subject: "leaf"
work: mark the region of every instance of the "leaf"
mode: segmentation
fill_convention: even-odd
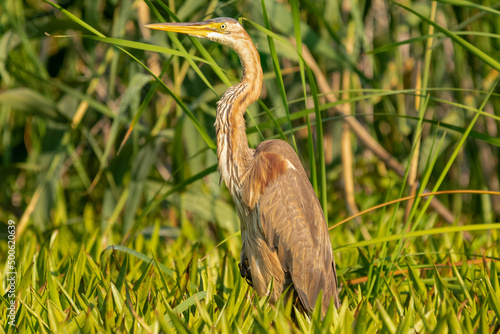
[[[62,310],[62,309],[57,288],[53,278],[50,272],[47,272],[47,286],[50,298],[49,300],[53,302],[56,307],[60,310]]]
[[[206,297],[206,291],[200,291],[193,295],[188,298],[171,310],[167,310],[167,314],[166,314],[164,319],[166,322],[171,321],[173,322],[174,326],[177,330],[181,330],[183,332],[188,330],[185,324],[179,319],[178,315],[187,310],[190,306],[196,305],[196,300],[200,301]]]
[[[118,291],[121,291],[126,278],[126,277],[128,270],[128,254],[126,253],[120,266],[120,271],[117,278],[115,282],[115,286]]]
[[[111,291],[113,298],[116,312],[120,315],[123,313],[125,305],[125,301],[123,298],[123,297],[120,292],[112,282],[111,284]]]
[[[496,315],[496,319],[500,319],[500,298],[496,295],[496,291],[494,290],[490,281],[488,277],[484,277],[484,281],[486,285],[488,292],[488,299],[487,299],[491,309],[493,310]]]
[[[12,79],[8,71],[5,66],[7,62],[4,60],[7,60],[11,51],[21,44],[21,40],[18,35],[11,30],[7,30],[3,35],[0,40],[0,59],[3,61],[0,61],[0,76],[4,82],[6,86],[11,86],[11,81]]]
[[[367,310],[368,306],[366,305],[368,304],[366,300],[362,300],[360,304],[358,304],[358,308],[357,315],[355,318],[354,329],[354,333],[357,334],[363,334],[367,333],[367,330],[369,322],[371,317]]]
[[[27,114],[44,118],[48,117],[53,120],[66,123],[70,120],[62,114],[57,108],[55,103],[42,95],[28,88],[15,88],[1,92],[0,93],[0,105],[7,106],[18,112],[23,112]]]
[[[452,226],[424,230],[405,233],[404,236],[406,238],[427,236],[439,234],[458,232],[473,231],[498,230],[500,229],[500,224],[476,224],[472,225]],[[338,252],[348,248],[359,247],[364,247],[366,246],[384,242],[400,240],[403,235],[397,234],[396,235],[392,235],[358,242],[334,248],[334,252]]]
[[[488,318],[487,311],[486,307],[483,305],[480,310],[479,313],[480,314],[479,321],[479,326],[476,332],[478,334],[486,334],[490,333],[488,322]]]
[[[178,314],[183,312],[196,303],[196,300],[200,301],[205,298],[207,294],[206,291],[200,291],[191,296],[178,305],[174,308],[172,310],[173,312]]]
[[[390,316],[385,309],[379,300],[377,298],[376,303],[378,311],[379,309],[379,314],[383,323],[385,328],[392,334],[396,333],[397,329]]]
[[[47,302],[48,319],[50,328],[52,332],[60,332],[60,328],[59,324],[58,313],[49,299]]]
[[[177,50],[150,44],[127,40],[114,38],[110,37],[106,37],[87,35],[81,35],[77,37],[79,37],[93,40],[114,45],[124,47],[146,51],[156,52],[185,58],[193,60],[198,62],[207,63],[213,66],[220,67],[216,64],[212,63],[201,57],[193,56],[186,52],[179,51]],[[69,35],[67,36],[56,36],[59,37],[76,37]]]
[[[500,11],[499,11],[495,9],[491,6],[486,6],[476,3],[464,0],[436,0],[437,2],[449,4],[455,6],[461,6],[474,8],[479,10],[482,11],[488,12],[496,15],[500,15]]]
[[[397,334],[402,334],[409,333],[414,323],[415,317],[414,301],[412,297],[410,297],[409,305],[407,309],[406,310],[404,317],[400,323],[397,329]]]
[[[148,263],[152,261],[152,259],[145,255],[139,252],[121,245],[113,245],[108,247],[107,246],[106,250],[116,250],[120,251],[125,252],[143,261]],[[162,264],[158,263],[160,270],[173,278],[173,271]]]

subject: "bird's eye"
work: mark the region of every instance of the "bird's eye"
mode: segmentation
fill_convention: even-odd
[[[224,23],[220,25],[220,29],[222,30],[226,29],[227,25]]]

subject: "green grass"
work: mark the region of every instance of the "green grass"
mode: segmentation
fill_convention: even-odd
[[[500,329],[500,134],[500,62],[500,3],[445,0],[435,2],[249,1],[120,1],[50,2],[6,0],[0,3],[0,272],[0,332],[15,333],[8,317],[9,296],[8,220],[16,223],[15,323],[20,332],[131,332],[135,333],[190,332],[467,333],[498,333]],[[241,277],[237,266],[241,244],[238,219],[229,195],[216,170],[214,119],[217,99],[242,75],[238,57],[224,46],[182,35],[143,30],[143,24],[161,21],[196,21],[219,16],[239,17],[258,47],[264,72],[264,88],[260,101],[249,107],[247,121],[250,146],[272,138],[284,138],[297,150],[327,215],[341,289],[342,306],[321,319],[318,308],[312,315],[302,315],[280,300],[275,306],[257,296]],[[343,221],[359,211],[359,217]]]

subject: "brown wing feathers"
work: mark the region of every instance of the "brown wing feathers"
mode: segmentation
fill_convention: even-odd
[[[242,198],[244,203],[251,209],[253,209],[266,189],[268,185],[272,183],[279,176],[286,172],[289,164],[281,155],[270,152],[262,152],[251,161],[249,166],[242,178],[243,179],[242,186]]]
[[[277,140],[263,142],[255,152],[254,158],[248,167],[243,177],[242,190],[243,200],[252,210],[258,202],[262,226],[269,249],[276,252],[287,282],[293,281],[294,286],[305,309],[312,310],[320,290],[323,290],[323,307],[325,312],[331,297],[337,298],[337,287],[334,263],[327,228],[319,202],[293,149],[285,142]]]

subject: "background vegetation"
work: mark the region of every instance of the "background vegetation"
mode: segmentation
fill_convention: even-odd
[[[418,332],[498,332],[500,328],[500,243],[499,150],[500,100],[498,84],[500,65],[500,3],[492,1],[441,0],[437,1],[265,1],[169,0],[164,2],[100,0],[51,2],[6,0],[0,3],[0,204],[0,222],[16,221],[17,326],[21,332],[212,332]],[[226,187],[218,185],[213,127],[216,102],[227,87],[237,81],[242,71],[235,53],[211,42],[144,29],[144,24],[161,21],[195,21],[221,16],[240,18],[259,49],[265,76],[261,100],[249,108],[247,123],[251,146],[270,138],[284,138],[298,151],[327,215],[340,280],[342,307],[321,320],[318,313],[290,320],[291,305],[270,306],[239,277],[239,223]],[[0,285],[0,332],[15,332],[7,322],[8,285],[4,279]],[[2,226],[0,248],[0,277],[8,273],[6,227]],[[430,191],[449,191],[433,198],[419,197],[380,207],[375,205]],[[375,209],[339,225],[343,219],[366,209]]]

